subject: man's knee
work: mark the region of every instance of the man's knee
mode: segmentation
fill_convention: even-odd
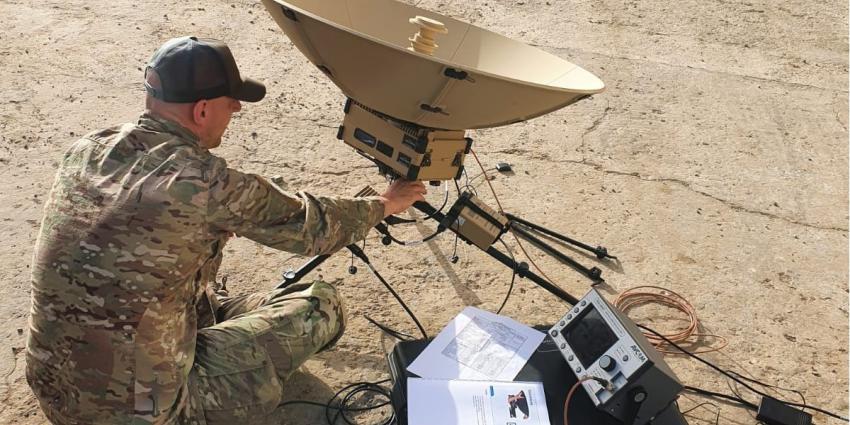
[[[298,291],[293,291],[288,288],[273,295],[269,301],[268,307],[272,313],[270,329],[258,338],[279,367],[282,377],[287,376],[311,355],[331,347],[343,334],[346,323],[345,307],[341,296],[333,286],[321,281],[317,281]],[[286,346],[286,352],[280,351]]]
[[[283,298],[288,298],[292,296],[307,298],[312,303],[313,311],[304,318],[306,331],[315,333],[316,343],[320,344],[317,348],[320,352],[333,345],[343,334],[347,321],[347,317],[344,302],[337,289],[331,284],[318,280],[299,292],[286,294]]]
[[[327,283],[318,280],[313,286],[316,290],[320,299],[320,310],[323,316],[327,315],[332,324],[331,328],[333,329],[334,334],[328,342],[318,351],[322,351],[334,345],[341,337],[344,332],[347,322],[347,315],[343,299],[335,287]]]
[[[270,298],[268,304],[273,304],[284,303],[291,299],[308,298],[313,299],[316,304],[315,309],[321,313],[323,317],[331,321],[336,321],[343,322],[345,319],[345,310],[343,300],[337,289],[332,285],[323,281],[317,280],[310,284],[305,284],[293,285],[284,289],[278,290]]]

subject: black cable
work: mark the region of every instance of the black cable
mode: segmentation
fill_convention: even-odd
[[[799,403],[778,399],[754,388],[748,384],[731,373],[692,353],[675,343],[656,331],[641,324],[636,325],[654,334],[665,341],[668,344],[674,347],[685,354],[697,360],[718,372],[740,384],[751,391],[764,397],[768,397],[776,399],[782,403],[791,406],[810,409],[838,419],[846,422],[848,419],[839,415],[826,410],[803,403]],[[751,405],[756,406],[751,403],[741,400]]]
[[[327,420],[330,425],[336,424],[337,420],[341,417],[346,424],[353,425],[358,425],[346,416],[346,412],[353,411],[348,407],[353,401],[355,396],[361,393],[375,393],[387,399],[385,402],[370,406],[369,410],[382,407],[391,404],[391,391],[380,386],[381,383],[389,382],[389,380],[374,382],[361,382],[349,385],[336,393],[328,402],[328,406],[332,406],[334,400],[341,397],[339,404],[344,409],[338,409],[332,419],[330,417],[331,408],[325,410]],[[389,425],[395,422],[395,414],[394,410],[389,417],[380,422],[380,425]],[[341,395],[347,391],[344,397]]]
[[[735,396],[740,399],[749,401],[742,395],[738,388],[737,382],[727,379],[723,382],[725,382],[727,387],[731,392]],[[752,411],[748,411],[748,414],[754,419],[756,419],[756,415],[754,415]]]
[[[801,399],[803,404],[807,405],[806,399],[804,395],[801,391],[788,388],[784,388],[779,386],[768,384],[752,378],[749,378],[735,371],[729,370],[729,373],[733,374],[740,378],[767,388],[789,392],[797,394]]]
[[[402,246],[414,246],[419,244],[428,242],[446,230],[446,228],[438,227],[436,231],[420,240],[412,241],[402,241],[394,237],[389,230],[389,226],[382,223],[380,223],[374,227],[392,242]],[[424,222],[424,221],[432,218],[443,210],[447,204],[448,198],[448,183],[446,182],[444,193],[445,193],[444,199],[442,205],[437,209],[430,213],[420,220],[413,220],[409,221],[405,220],[404,223],[409,223]],[[457,182],[455,179],[455,183],[457,186]]]
[[[448,182],[446,182],[444,186],[444,197],[442,205],[435,211],[429,214],[425,217],[420,220],[423,221],[430,219],[436,215],[436,214],[441,213],[447,204],[449,193]]]
[[[351,384],[336,392],[330,400],[326,403],[304,400],[290,400],[279,404],[278,407],[297,404],[302,404],[324,408],[327,423],[331,425],[335,424],[341,415],[346,424],[355,424],[345,416],[345,412],[362,412],[377,409],[391,404],[391,391],[381,386],[381,384],[389,383],[388,379],[375,382],[359,382]],[[371,405],[356,407],[351,405],[356,395],[365,392],[375,393],[385,398],[387,400]],[[389,425],[395,422],[395,414],[394,410],[389,417],[381,421],[379,425]],[[340,403],[334,404],[336,399],[340,399]],[[331,411],[336,411],[335,415],[331,417]]]
[[[392,287],[377,271],[372,265],[369,259],[364,252],[355,245],[348,245],[347,248],[356,256],[365,263],[372,273],[388,290],[392,294],[402,307],[408,314],[419,329],[422,334],[424,339],[428,339],[429,337],[424,328],[414,314]]]
[[[508,290],[503,301],[501,305],[496,312],[497,315],[501,313],[502,310],[505,306],[512,292],[514,286],[517,273],[518,264],[516,263],[514,255],[512,251],[500,236],[499,240],[503,245],[510,255],[515,265],[512,270],[512,275]]]
[[[699,408],[707,405],[713,407],[717,410],[719,410],[719,407],[715,404],[711,402],[704,402],[698,404],[691,408],[687,410],[679,412],[683,415],[685,415]],[[678,406],[678,401],[677,404]]]
[[[442,212],[446,206],[448,201],[449,194],[448,181],[445,182],[444,189],[444,198],[441,206],[421,219],[403,219],[396,216],[391,216],[386,218],[384,222],[389,226],[404,224],[420,223],[432,218],[437,214]]]
[[[455,233],[454,241],[453,245],[453,249],[452,258],[453,259],[457,257],[457,249],[459,237],[457,233]]]
[[[465,182],[463,187],[462,188],[467,189],[469,189],[473,194],[477,196],[477,189],[470,185],[470,181],[469,176],[465,168],[464,167],[463,172],[465,178]],[[459,194],[461,190],[459,186],[458,189]],[[457,182],[455,179],[456,184],[457,186]]]
[[[364,315],[364,318],[372,324],[377,327],[382,331],[390,336],[402,341],[410,341],[416,338],[410,335],[393,329],[376,321],[367,315]]]
[[[758,406],[739,397],[733,396],[727,394],[710,391],[695,387],[689,386],[684,386],[685,390],[689,391],[705,396],[722,399],[734,402],[741,405],[746,408],[757,411],[758,410]]]
[[[413,246],[428,242],[445,231],[446,229],[442,227],[438,227],[436,231],[420,240],[412,241],[403,241],[399,240],[392,235],[387,227],[382,223],[380,223],[374,227],[380,233],[389,238],[393,242],[399,245],[404,246]]]

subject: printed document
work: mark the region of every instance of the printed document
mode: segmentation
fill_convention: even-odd
[[[550,425],[542,382],[496,382],[455,380],[451,381],[408,378],[408,425]]]
[[[448,380],[455,379],[498,381],[512,381],[523,367],[544,338],[545,334],[511,319],[472,307],[467,307],[447,325],[415,360],[408,366],[407,370],[423,378]]]

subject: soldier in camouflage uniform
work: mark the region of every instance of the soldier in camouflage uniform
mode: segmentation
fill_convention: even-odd
[[[323,281],[234,298],[216,296],[213,286],[225,243],[234,233],[274,248],[307,255],[331,253],[359,239],[387,215],[400,212],[422,198],[426,188],[421,183],[395,182],[383,196],[364,198],[320,197],[305,193],[287,194],[264,178],[230,169],[224,160],[208,152],[219,144],[232,114],[241,110],[240,100],[254,102],[265,96],[265,86],[251,79],[241,79],[229,49],[222,42],[185,37],[168,41],[154,54],[146,70],[147,110],[138,121],[89,134],[72,145],[63,158],[48,201],[34,256],[30,329],[27,350],[27,379],[48,419],[57,424],[250,424],[280,421],[268,416],[279,404],[284,380],[311,355],[328,346],[341,335],[345,322],[342,301],[333,287]]]

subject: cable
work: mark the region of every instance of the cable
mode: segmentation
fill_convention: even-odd
[[[415,246],[430,241],[442,233],[446,229],[438,227],[436,231],[420,240],[410,241],[402,241],[396,238],[390,233],[388,224],[380,223],[374,227],[382,234],[387,237],[391,241],[402,246]],[[443,210],[447,204],[449,193],[448,181],[446,181],[444,185],[444,198],[441,206],[423,218],[418,220],[404,220],[404,224],[415,223],[421,223],[432,218]]]
[[[606,388],[610,386],[610,383],[606,380],[598,377],[592,376],[586,376],[579,379],[569,390],[565,399],[564,406],[564,414],[563,421],[564,425],[568,425],[568,413],[569,403],[576,390],[580,387],[582,383],[592,380],[596,381],[601,385]]]
[[[330,400],[326,403],[304,400],[292,400],[280,403],[278,407],[283,407],[289,405],[302,404],[319,407],[324,407],[327,423],[333,425],[339,419],[340,415],[347,424],[354,424],[349,418],[345,416],[345,412],[362,412],[377,409],[391,404],[391,391],[380,385],[391,381],[387,379],[384,380],[375,382],[360,382],[349,385],[336,392]],[[357,407],[351,406],[355,395],[366,392],[370,392],[378,394],[386,399],[386,401],[371,405]],[[394,411],[389,417],[380,422],[380,425],[391,425],[396,419]],[[335,405],[333,402],[340,397],[340,402]],[[336,411],[335,415],[331,418],[331,411]],[[342,396],[347,391],[349,392]]]
[[[717,347],[710,347],[701,351],[697,350],[693,354],[700,354],[722,350],[728,345],[728,341],[720,335],[703,333],[699,333],[700,325],[695,308],[686,298],[671,290],[657,286],[645,285],[631,288],[623,292],[613,301],[613,305],[626,314],[629,309],[640,305],[652,303],[661,304],[685,313],[688,317],[688,325],[684,329],[680,329],[671,334],[665,334],[664,337],[677,343],[685,342],[694,337],[709,337],[721,340],[721,345]],[[665,348],[665,341],[650,333],[644,332],[646,337],[658,351],[667,354],[678,353],[676,351]]]
[[[482,173],[485,176],[485,180],[488,184],[492,193],[493,193],[500,213],[505,214],[502,206],[490,181],[489,174],[488,176],[487,171],[483,166],[483,165],[478,158],[474,150],[470,149],[470,150]]]
[[[449,197],[449,193],[448,180],[444,184],[444,198],[441,206],[436,210],[420,220],[420,222],[425,221],[432,218],[438,213],[442,212],[446,205]]]
[[[701,408],[711,413],[715,413],[716,417],[715,421],[715,425],[719,425],[719,420],[721,417],[720,412],[721,414],[720,408],[716,403],[707,402],[701,403],[685,394],[680,394],[681,397],[687,400],[697,406],[694,408]],[[684,413],[683,412],[683,416],[703,420],[703,419],[695,416],[689,413],[693,410],[689,410],[688,413]],[[704,406],[708,405],[712,406],[716,409],[713,411]],[[679,406],[679,402],[680,401],[676,400],[676,405]]]
[[[724,370],[710,362],[683,348],[674,342],[668,339],[661,334],[643,325],[636,324],[641,328],[651,332],[682,352],[704,364],[727,377],[733,380],[749,390],[764,397],[768,397],[773,398],[789,406],[807,408],[846,422],[848,419],[839,415],[826,410],[803,403],[799,403],[778,399],[756,389],[737,377],[737,373]],[[740,398],[741,403],[746,403],[757,408],[754,404]],[[733,397],[732,396],[724,395],[727,398]]]
[[[347,248],[362,261],[364,262],[372,273],[388,290],[392,294],[402,307],[408,314],[419,329],[422,334],[424,339],[428,339],[429,337],[424,328],[414,314],[388,282],[381,276],[373,266],[366,254],[355,245],[348,245]]]
[[[590,378],[586,377],[582,378],[573,385],[568,392],[564,404],[564,410],[563,408],[564,414],[563,421],[564,425],[568,425],[568,414],[569,402],[576,390],[580,387],[583,382],[590,380]]]
[[[519,266],[516,262],[514,255],[512,251],[500,236],[499,240],[503,245],[510,255],[515,265],[515,266],[512,270],[512,275],[508,290],[502,303],[496,312],[497,315],[501,313],[502,310],[505,306],[512,292],[517,274],[517,269]]]
[[[482,172],[480,172],[474,176],[468,179],[470,184],[480,177],[486,175]],[[498,171],[498,168],[495,167],[491,167],[486,170],[490,171]],[[486,177],[489,178],[489,176]]]
[[[388,238],[393,242],[399,245],[404,246],[415,246],[420,244],[425,243],[433,239],[445,231],[446,229],[442,227],[438,227],[436,231],[420,240],[410,241],[403,241],[399,240],[393,236],[389,231],[388,227],[382,223],[380,223],[374,227],[379,232]]]
[[[720,415],[720,411],[719,406],[711,402],[704,402],[699,404],[689,409],[682,412],[680,408],[680,413],[684,416],[691,417],[695,416],[687,414],[699,408],[706,406],[710,406],[714,407],[715,419],[715,425],[719,424]],[[676,403],[678,409],[678,399]]]
[[[330,417],[330,410],[326,408],[325,413],[329,424],[334,425],[341,416],[345,424],[358,425],[346,416],[346,412],[353,411],[348,407],[354,400],[354,396],[363,393],[374,393],[386,398],[386,402],[370,406],[366,410],[370,410],[382,407],[391,404],[392,396],[390,390],[384,388],[379,385],[390,381],[388,380],[375,382],[361,382],[349,385],[336,393],[328,402],[329,407],[333,405],[333,401],[340,397],[341,399],[338,405],[343,408],[338,409],[332,420]],[[380,423],[380,425],[391,425],[396,421],[394,410],[390,416]],[[341,395],[347,391],[344,397]]]
[[[729,379],[724,380],[727,387],[732,394],[742,400],[747,400],[741,393],[738,387],[736,382]],[[747,413],[754,419],[756,419],[756,415],[754,415],[752,411],[748,410]]]
[[[779,390],[794,393],[801,398],[802,404],[807,405],[805,397],[801,391],[793,389],[780,387],[775,385],[767,384],[756,379],[746,377],[735,371],[729,370],[729,373],[735,375],[741,379],[751,382],[766,388],[773,389],[775,393],[779,394]],[[745,370],[749,374],[752,376],[751,372]],[[739,365],[739,367],[743,367]]]
[[[541,275],[553,285],[558,286],[555,281],[548,276],[536,263],[533,258],[529,255],[521,241],[512,228],[510,228],[515,240],[523,253],[529,261]],[[487,172],[478,158],[474,150],[471,149],[470,151],[482,172],[485,176],[485,178],[497,204],[500,213],[504,215],[504,211],[498,197],[491,183]]]
[[[475,195],[477,196],[478,195],[477,190],[475,187],[470,184],[470,181],[468,173],[464,167],[463,172],[463,173],[465,180],[464,186],[462,186],[463,189],[467,189]],[[455,181],[458,191],[458,195],[460,195],[461,189],[460,185],[459,187],[456,180]]]
[[[741,405],[746,408],[753,410],[758,410],[758,406],[737,396],[732,396],[725,394],[702,389],[700,388],[689,386],[684,386],[685,390],[693,392],[700,395],[716,398],[722,399],[734,402]]]
[[[377,327],[386,334],[397,339],[401,341],[410,341],[416,338],[410,335],[393,329],[376,321],[367,315],[364,315],[364,318],[372,324]]]

